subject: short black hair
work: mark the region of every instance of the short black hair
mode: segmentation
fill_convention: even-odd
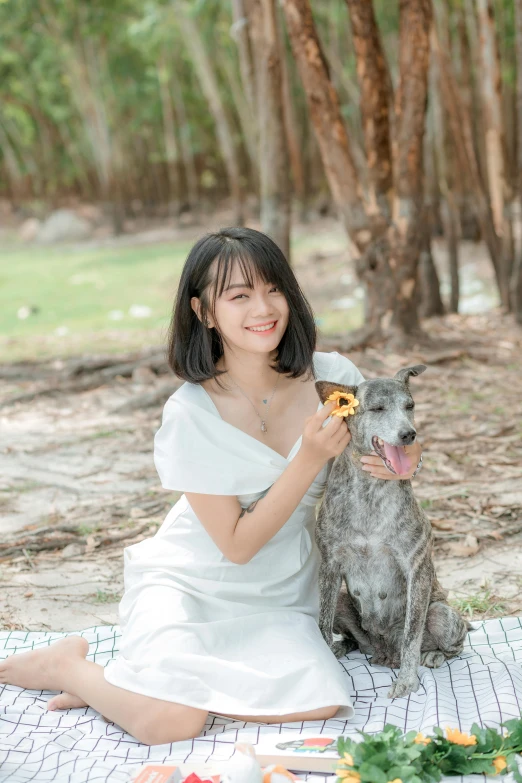
[[[189,253],[182,271],[168,335],[168,363],[177,376],[192,383],[199,383],[222,374],[216,367],[216,362],[223,354],[223,343],[217,328],[209,328],[204,325],[207,312],[214,315],[215,302],[228,284],[234,264],[238,263],[248,286],[253,286],[255,280],[261,279],[264,283],[277,285],[285,297],[289,307],[289,318],[286,330],[278,346],[278,355],[273,369],[294,379],[304,375],[315,377],[313,369],[313,354],[316,346],[317,332],[313,311],[301,289],[289,263],[275,242],[267,235],[251,228],[230,227],[206,235],[199,239]],[[192,296],[201,300],[201,321],[191,306]],[[214,275],[209,271],[214,259],[217,263]]]

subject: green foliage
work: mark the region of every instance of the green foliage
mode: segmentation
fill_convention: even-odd
[[[383,731],[375,735],[359,732],[363,740],[357,741],[350,738],[340,737],[336,746],[341,760],[337,772],[339,782],[350,783],[388,783],[398,781],[404,783],[437,783],[444,776],[472,774],[504,775],[511,771],[516,783],[522,783],[522,777],[517,764],[517,755],[522,752],[522,715],[521,718],[507,721],[500,725],[505,728],[503,733],[491,728],[482,728],[474,723],[469,736],[456,730],[454,735],[442,731],[440,727],[434,727],[433,734],[429,739],[412,730],[404,735],[397,726],[386,725]]]

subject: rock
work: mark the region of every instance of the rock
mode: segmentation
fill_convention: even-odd
[[[62,551],[61,556],[65,559],[81,555],[85,552],[85,546],[75,543],[71,543],[65,547]]]
[[[134,304],[130,306],[128,311],[130,316],[136,318],[148,318],[152,316],[152,311],[150,307],[146,305]]]
[[[149,385],[154,383],[157,379],[156,374],[148,367],[144,366],[135,368],[132,373],[132,382],[137,384],[144,385]]]
[[[36,238],[40,230],[41,226],[41,221],[36,218],[29,218],[24,221],[20,228],[19,236],[22,241],[28,243],[33,242]]]
[[[90,223],[85,219],[77,215],[73,210],[67,209],[59,209],[51,214],[44,222],[36,237],[36,241],[42,244],[49,244],[64,241],[81,241],[90,238],[92,234],[92,228]]]
[[[98,206],[91,204],[84,204],[76,207],[75,211],[76,215],[80,217],[97,226],[101,224],[104,220],[104,216],[102,210]]]

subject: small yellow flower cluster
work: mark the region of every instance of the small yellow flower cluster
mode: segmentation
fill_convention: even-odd
[[[343,768],[337,768],[335,774],[345,783],[360,783],[360,774],[354,770]],[[341,760],[341,762],[349,766],[354,766],[353,758],[350,753],[345,752]]]
[[[446,727],[446,737],[451,743],[466,746],[477,745],[477,738],[473,735],[466,734],[457,729],[451,729],[450,727]]]
[[[340,417],[344,417],[355,414],[355,408],[359,405],[359,401],[355,398],[353,394],[340,391],[333,391],[325,401],[324,404],[330,401],[336,402],[336,406],[332,411],[332,415]]]
[[[431,739],[430,738],[426,738],[423,734],[419,732],[416,736],[414,740],[414,743],[418,744],[422,744],[426,745],[430,743]]]

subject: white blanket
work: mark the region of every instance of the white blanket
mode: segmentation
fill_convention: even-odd
[[[429,734],[435,725],[469,731],[474,721],[482,726],[498,727],[501,721],[520,716],[522,707],[522,618],[512,617],[476,623],[462,655],[436,670],[420,668],[421,688],[408,698],[389,700],[385,695],[397,672],[383,667],[372,667],[361,653],[352,653],[340,662],[348,679],[356,713],[355,719],[271,725],[236,722],[210,715],[202,734],[194,740],[153,747],[142,745],[115,724],[106,722],[91,708],[47,712],[46,703],[52,694],[45,691],[31,691],[0,684],[0,783],[16,783],[54,781],[58,783],[130,783],[140,767],[147,762],[154,763],[227,760],[232,755],[234,742],[239,739],[256,744],[261,734],[313,729],[317,733],[337,736],[357,733],[357,729],[376,734],[389,722],[405,731],[413,729]],[[90,643],[89,660],[105,665],[117,651],[120,636],[118,626],[97,626],[78,632]],[[45,646],[68,634],[13,631],[0,633],[0,659],[15,653]],[[444,778],[457,783],[478,783],[484,776]],[[300,777],[318,783],[336,778],[301,773]],[[321,672],[317,671],[317,685],[320,689]],[[501,778],[507,783],[511,776]]]

